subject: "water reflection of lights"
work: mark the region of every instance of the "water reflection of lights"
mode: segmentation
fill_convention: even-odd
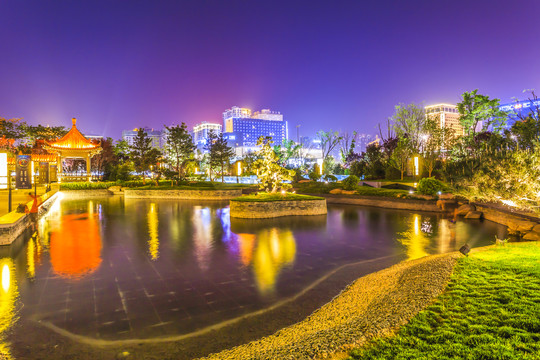
[[[159,256],[159,249],[158,226],[158,216],[157,207],[155,203],[151,203],[148,214],[148,221],[149,243],[149,250],[150,256],[152,260],[156,260]]]
[[[10,285],[10,270],[7,264],[4,264],[2,268],[2,287],[4,292],[8,292]]]
[[[35,277],[36,266],[40,264],[41,253],[42,251],[41,244],[37,232],[32,235],[27,245],[27,273],[29,278],[32,279]]]
[[[74,279],[82,277],[96,270],[99,266],[101,262],[101,242],[100,225],[96,214],[92,215],[87,214],[74,214],[64,215],[55,229],[50,234],[50,260],[54,271],[61,276]]]
[[[277,278],[283,267],[294,264],[296,252],[296,243],[293,235],[290,230],[281,230],[273,228],[268,230],[264,230],[258,233],[257,238],[257,243],[253,258],[253,266],[256,282],[258,289],[261,294],[267,294],[274,291]]]
[[[420,224],[420,215],[414,214],[411,223],[410,228],[406,231],[398,234],[398,239],[407,249],[407,255],[409,260],[419,258],[427,255],[426,248],[429,244],[429,238],[421,231]]]
[[[256,239],[256,236],[253,234],[247,234],[241,233],[237,234],[238,238],[240,257],[242,264],[246,266],[250,264],[252,260],[253,256],[253,251]]]
[[[202,208],[199,206],[195,206],[192,219],[194,228],[193,237],[194,240],[195,254],[199,267],[203,270],[208,270],[209,266],[209,258],[211,247],[212,237],[211,216],[209,208]]]
[[[15,266],[11,258],[0,259],[0,266],[2,273],[2,291],[0,291],[0,333],[3,337],[5,331],[17,320],[16,313],[16,309],[15,305],[18,298],[18,288],[15,273]],[[0,359],[12,359],[10,354],[9,345],[1,339],[0,342]]]

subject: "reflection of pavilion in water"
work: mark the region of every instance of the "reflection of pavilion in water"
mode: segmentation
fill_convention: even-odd
[[[88,205],[88,212],[81,214],[71,214],[61,215],[59,221],[52,225],[48,240],[51,265],[55,273],[65,278],[76,279],[80,278],[95,271],[101,263],[101,242],[100,223],[98,215],[94,213],[93,202],[89,200]]]

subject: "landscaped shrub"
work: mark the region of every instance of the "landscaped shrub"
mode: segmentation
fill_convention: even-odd
[[[399,179],[401,178],[401,174],[399,170],[398,171],[395,167],[389,166],[388,166],[385,171],[385,179],[388,180],[394,180]]]
[[[323,176],[323,179],[328,182],[336,182],[338,181],[337,177],[331,174],[328,174]]]
[[[351,175],[342,181],[344,191],[345,190],[355,190],[357,187],[360,179],[356,176],[355,175]]]
[[[315,181],[319,181],[321,177],[320,173],[317,171],[311,171],[308,175],[311,180]]]
[[[114,182],[74,182],[72,183],[64,183],[60,184],[60,190],[83,190],[102,189],[106,189],[112,186],[116,185],[116,183]]]
[[[443,182],[440,181],[432,177],[430,178],[424,178],[419,181],[418,185],[417,190],[420,194],[429,195],[436,195],[439,191],[444,191],[446,187]]]

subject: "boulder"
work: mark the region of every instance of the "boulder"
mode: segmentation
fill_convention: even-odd
[[[508,217],[506,223],[510,231],[515,232],[520,232],[522,233],[530,231],[534,228],[536,224],[537,223],[526,220],[519,220],[512,218]]]
[[[328,192],[331,194],[342,194],[343,192],[343,190],[341,189],[335,188],[337,189],[333,189]]]
[[[535,225],[532,229],[532,231],[537,232],[535,233],[540,233],[540,224]]]
[[[436,206],[443,211],[448,211],[453,209],[454,207],[455,209],[456,204],[455,200],[446,200],[440,199],[436,201]]]
[[[483,213],[478,211],[469,211],[465,216],[466,219],[481,219],[483,215]]]
[[[122,187],[120,186],[112,186],[108,188],[109,191],[114,192],[118,192],[122,191]]]
[[[464,216],[468,214],[470,212],[474,212],[476,211],[476,207],[474,205],[470,204],[464,204],[460,206],[457,209],[456,215],[460,216]]]
[[[310,182],[313,180],[309,180],[305,179],[303,180],[301,180],[297,183],[305,183]]]
[[[415,194],[411,196],[412,198],[416,199],[431,200],[435,200],[435,196],[429,195],[417,194]]]
[[[342,192],[340,193],[345,194],[350,194],[348,195],[356,194],[356,190],[342,190]]]
[[[527,233],[521,238],[525,240],[536,241],[540,241],[540,233],[538,232],[532,231]]]

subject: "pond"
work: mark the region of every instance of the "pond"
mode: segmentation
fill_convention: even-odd
[[[2,289],[0,307],[3,330],[18,319],[33,319],[56,329],[91,338],[108,340],[141,339],[184,334],[270,306],[297,294],[325,275],[347,264],[369,260],[388,259],[394,263],[427,255],[452,251],[467,243],[474,247],[492,244],[496,235],[502,238],[506,235],[505,227],[488,221],[453,221],[443,215],[398,211],[343,205],[329,205],[328,215],[257,220],[231,220],[227,202],[199,202],[164,200],[126,199],[116,196],[81,200],[69,199],[58,200],[49,213],[39,221],[38,231],[31,236],[1,250]]]

